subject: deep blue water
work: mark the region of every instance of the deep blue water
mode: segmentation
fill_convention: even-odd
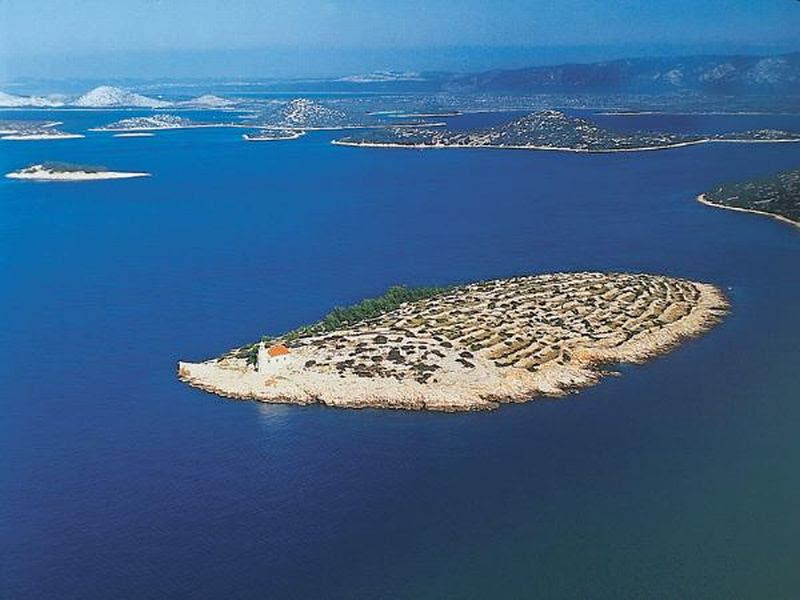
[[[708,208],[693,201],[697,193],[722,180],[738,179],[799,165],[800,144],[706,145],[661,152],[586,156],[544,152],[371,150],[330,146],[331,133],[312,133],[294,142],[243,143],[238,130],[188,130],[129,140],[96,133],[81,141],[0,142],[0,172],[47,159],[153,172],[150,179],[72,184],[0,181],[0,377],[3,398],[0,436],[0,597],[12,599],[501,598],[795,599],[800,593],[800,328],[799,231],[771,219]],[[712,282],[727,289],[734,309],[722,326],[666,355],[573,396],[460,415],[277,406],[223,400],[183,386],[175,378],[176,360],[208,358],[239,344],[316,319],[332,307],[379,293],[391,284],[441,284],[526,273],[585,269],[649,271]],[[53,113],[69,131],[116,120],[120,113],[64,111]],[[764,117],[736,117],[733,130],[763,126]],[[689,126],[712,130],[729,124],[709,116]]]

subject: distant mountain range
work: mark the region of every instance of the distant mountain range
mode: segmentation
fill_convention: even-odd
[[[397,72],[387,71],[325,79],[272,80],[259,82],[259,89],[287,92],[393,92],[520,94],[566,94],[585,93],[608,94],[659,94],[688,92],[707,94],[746,95],[800,95],[800,52],[769,56],[702,56],[667,58],[635,58],[584,64],[569,64],[511,69],[499,69],[475,73],[421,72]],[[206,94],[192,100],[173,102],[160,98],[152,98],[117,87],[100,86],[79,97],[51,96],[18,96],[0,92],[0,107],[122,107],[163,108],[169,106],[180,106],[198,108],[229,108],[237,103],[233,100]]]
[[[571,64],[495,70],[466,74],[435,72],[393,74],[387,73],[356,75],[329,80],[282,82],[275,86],[288,90],[318,88],[325,91],[423,91],[427,92],[531,94],[546,93],[661,93],[686,91],[719,94],[800,93],[800,52],[770,56],[701,56],[670,58],[635,58],[584,64]]]
[[[740,56],[665,58],[639,58],[587,64],[576,64],[505,70],[495,70],[481,73],[448,77],[442,81],[442,87],[448,91],[514,92],[529,93],[556,92],[591,92],[656,93],[686,90],[711,93],[739,93],[777,91],[800,92],[800,52],[784,55],[764,57]]]

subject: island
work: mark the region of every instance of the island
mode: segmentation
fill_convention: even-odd
[[[162,113],[148,116],[139,116],[122,119],[104,126],[90,129],[92,131],[133,132],[145,132],[161,130],[181,129],[214,127],[225,126],[225,124],[215,123],[196,122],[187,118],[175,115]]]
[[[723,317],[729,306],[723,293],[713,285],[658,275],[627,273],[577,272],[514,277],[443,288],[392,288],[381,298],[368,299],[353,307],[336,309],[318,323],[236,349],[220,357],[203,362],[178,362],[178,377],[187,384],[224,397],[276,403],[312,404],[352,408],[375,407],[453,412],[494,409],[503,403],[528,401],[537,396],[560,396],[598,382],[615,362],[641,363],[709,329]]]
[[[266,115],[262,124],[267,128],[275,129],[310,130],[346,129],[361,125],[360,121],[354,118],[344,110],[306,98],[294,98],[270,114]]]
[[[265,129],[303,131],[380,129],[393,125],[380,117],[390,116],[388,112],[364,112],[353,109],[353,103],[340,101],[336,106],[330,102],[325,103],[301,97],[290,100],[284,104],[273,107],[262,116],[258,121],[251,123],[251,127]],[[397,128],[439,127],[446,124],[441,122],[428,122],[417,120],[411,115],[406,115],[407,120]]]
[[[103,166],[79,165],[64,163],[44,163],[29,166],[6,174],[7,178],[24,180],[47,181],[84,181],[135,178],[151,176],[145,172],[132,172],[112,171]]]
[[[558,110],[543,110],[534,112],[496,127],[469,132],[457,132],[446,130],[422,128],[392,127],[334,140],[333,144],[348,146],[400,148],[495,148],[541,150],[597,153],[659,150],[712,142],[800,142],[800,134],[773,130],[763,130],[715,135],[682,135],[669,133],[647,132],[622,133],[603,128],[583,118],[572,117]]]
[[[107,85],[101,85],[89,91],[71,102],[71,106],[85,108],[123,108],[134,107],[156,109],[171,106],[171,102],[148,97],[125,89]]]
[[[197,121],[177,115],[165,113],[159,113],[153,115],[129,117],[100,127],[91,128],[90,131],[109,132],[142,133],[165,130],[174,130],[208,128],[240,128],[261,129],[259,128],[282,130],[287,128],[279,127],[264,126],[258,123],[248,123],[225,121]]]
[[[44,126],[40,127],[34,127],[26,128],[1,136],[0,139],[10,141],[31,141],[54,140],[81,139],[85,137],[83,134],[71,133],[61,131],[52,126]]]
[[[782,171],[768,177],[723,184],[698,196],[698,201],[707,205],[737,211],[754,213],[769,216],[800,228],[800,169]]]
[[[212,94],[203,94],[201,96],[177,103],[182,107],[186,107],[196,109],[201,109],[222,110],[231,109],[241,102],[240,101],[222,97]]]
[[[33,131],[39,131],[61,125],[62,121],[30,120],[16,120],[0,119],[0,135],[5,135],[18,134]]]
[[[305,131],[301,130],[277,129],[268,129],[253,133],[247,133],[242,136],[245,141],[281,141],[297,139],[305,135]]]

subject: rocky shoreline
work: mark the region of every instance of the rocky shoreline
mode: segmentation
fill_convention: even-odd
[[[528,401],[537,396],[560,396],[597,383],[607,372],[605,365],[622,362],[639,363],[672,349],[684,340],[707,331],[721,319],[729,306],[722,292],[712,285],[656,275],[619,273],[561,273],[482,282],[451,288],[424,300],[406,303],[380,316],[331,331],[318,331],[305,335],[280,337],[258,345],[257,361],[249,361],[237,352],[201,363],[179,362],[178,377],[185,383],[220,396],[276,403],[313,404],[350,408],[372,407],[453,412],[494,409],[503,403]]]
[[[738,212],[755,214],[772,218],[795,227],[800,228],[800,222],[794,220],[779,214],[762,210],[733,206],[711,201],[706,196],[706,194],[700,194],[695,198],[698,202],[707,206]]]
[[[724,209],[768,216],[800,228],[800,169],[791,169],[766,176],[743,181],[724,183],[699,195],[696,199],[702,204]]]

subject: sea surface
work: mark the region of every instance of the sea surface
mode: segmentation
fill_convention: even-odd
[[[694,201],[696,195],[717,183],[800,166],[800,144],[711,144],[658,152],[587,155],[530,151],[362,149],[331,146],[335,133],[316,132],[291,142],[244,143],[238,129],[194,129],[126,139],[95,132],[80,141],[0,142],[0,173],[50,159],[153,173],[148,179],[81,183],[0,182],[0,597],[7,599],[518,599],[797,599],[800,587],[800,230],[768,218],[709,208]],[[180,384],[174,375],[178,359],[197,360],[319,318],[331,308],[379,294],[392,284],[446,284],[523,274],[575,270],[612,270],[661,273],[714,283],[728,292],[733,310],[718,328],[645,365],[620,367],[620,376],[566,398],[506,406],[490,413],[447,414],[266,405],[220,399]],[[597,116],[605,126],[676,131],[728,131],[774,126],[800,131],[800,116]],[[0,111],[0,118],[56,118],[68,132],[112,122],[131,111]],[[497,115],[465,115],[449,120],[459,128],[495,122]]]

